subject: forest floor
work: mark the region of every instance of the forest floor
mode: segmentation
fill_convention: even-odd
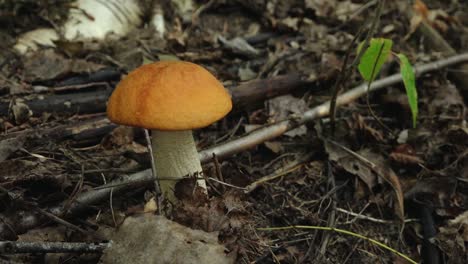
[[[369,105],[365,95],[337,107],[333,134],[329,115],[320,116],[284,133],[270,136],[245,148],[236,148],[237,140],[280,122],[300,120],[306,111],[330,100],[339,78],[347,77],[340,87],[342,94],[364,83],[356,66],[350,64],[357,57],[358,43],[363,40],[375,18],[378,1],[258,0],[216,1],[196,1],[194,10],[182,11],[175,1],[162,1],[166,32],[158,36],[150,26],[137,26],[121,38],[110,37],[99,41],[56,41],[53,48],[39,46],[36,50],[22,55],[14,47],[21,34],[42,27],[58,28],[66,18],[69,1],[5,1],[0,4],[0,77],[0,234],[3,241],[52,241],[97,242],[96,234],[119,226],[127,216],[149,213],[145,209],[155,196],[151,177],[127,183],[102,196],[92,194],[111,181],[128,180],[151,167],[143,129],[113,125],[105,116],[106,101],[121,77],[146,62],[173,59],[189,61],[205,66],[232,92],[234,109],[226,118],[208,127],[194,131],[198,149],[206,152],[224,144],[234,149],[233,154],[202,158],[209,198],[185,198],[166,217],[187,227],[217,233],[218,241],[236,263],[409,263],[402,255],[421,263],[468,263],[468,136],[466,103],[468,99],[468,66],[459,64],[441,68],[417,77],[419,116],[414,129],[405,88],[400,82],[387,85],[369,94]],[[393,51],[406,54],[413,65],[426,64],[468,51],[468,5],[463,1],[416,1],[415,5],[400,1],[386,1],[373,36],[393,40]],[[97,263],[102,253],[33,253],[9,254],[3,247],[0,260],[6,263]],[[384,65],[377,79],[382,79],[399,72],[398,59],[393,55]],[[356,42],[352,41],[361,29],[365,33]],[[141,23],[148,23],[150,14],[144,14]],[[384,243],[394,251],[382,247],[373,241]],[[366,237],[356,237],[342,230]]]

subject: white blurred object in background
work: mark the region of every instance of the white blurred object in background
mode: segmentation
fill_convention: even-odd
[[[59,36],[55,30],[51,28],[40,28],[25,33],[19,36],[15,45],[14,44],[14,49],[20,53],[20,54],[24,54],[28,51],[35,51],[42,47],[55,47],[54,41],[57,41],[59,38]]]
[[[69,16],[62,29],[62,32],[65,39],[71,41],[96,39],[102,41],[110,32],[118,37],[125,36],[131,30],[139,26],[142,22],[141,18],[142,12],[140,5],[136,0],[78,0],[69,11]]]
[[[153,27],[160,38],[163,38],[165,33],[165,27],[164,12],[160,4],[155,4],[152,11],[152,16],[151,20],[149,24]]]
[[[69,11],[68,17],[64,25],[59,28],[60,32],[65,40],[70,41],[76,41],[103,40],[108,36],[112,35],[118,38],[123,37],[133,29],[139,27],[142,22],[142,8],[137,0],[79,0],[74,2]],[[59,35],[54,28],[41,28],[24,33],[19,36],[15,45],[13,48],[21,54],[37,50],[40,46],[51,47],[55,47],[54,42],[59,40]],[[162,15],[160,19],[164,20]]]

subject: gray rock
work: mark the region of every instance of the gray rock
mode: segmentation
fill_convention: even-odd
[[[223,246],[218,244],[217,232],[209,233],[199,230],[194,230],[169,220],[161,216],[147,215],[132,217],[128,217],[124,222],[112,236],[112,244],[110,248],[105,250],[101,260],[102,264],[125,264],[129,263],[134,264],[144,263],[146,264],[155,263],[162,264],[166,263],[179,264],[204,263],[208,264],[213,263],[234,263],[234,259],[226,254]]]

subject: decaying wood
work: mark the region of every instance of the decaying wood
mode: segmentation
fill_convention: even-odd
[[[298,89],[312,84],[312,82],[305,80],[298,74],[285,75],[277,76],[265,79],[259,79],[248,82],[235,87],[228,88],[232,96],[233,104],[236,109],[244,109],[249,107],[266,99],[281,95],[287,94]]]
[[[99,90],[99,91],[64,94],[56,95],[57,94],[49,95],[38,95],[35,99],[27,100],[24,102],[32,112],[34,116],[41,116],[42,114],[47,112],[52,113],[54,112],[59,113],[77,113],[84,114],[104,112],[107,100],[111,93],[109,90]],[[0,102],[0,116],[7,116],[10,102]]]

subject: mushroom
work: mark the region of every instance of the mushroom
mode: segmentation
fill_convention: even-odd
[[[151,130],[153,154],[156,171],[162,193],[171,201],[176,201],[174,190],[175,184],[181,179],[198,175],[203,172],[192,133],[192,129],[205,127],[224,117],[232,108],[232,102],[229,94],[224,87],[209,71],[198,65],[189,62],[177,61],[162,61],[141,66],[128,74],[116,87],[109,100],[107,108],[107,114],[110,120],[119,124],[146,128]],[[206,190],[206,182],[202,179],[198,179],[197,184]]]

